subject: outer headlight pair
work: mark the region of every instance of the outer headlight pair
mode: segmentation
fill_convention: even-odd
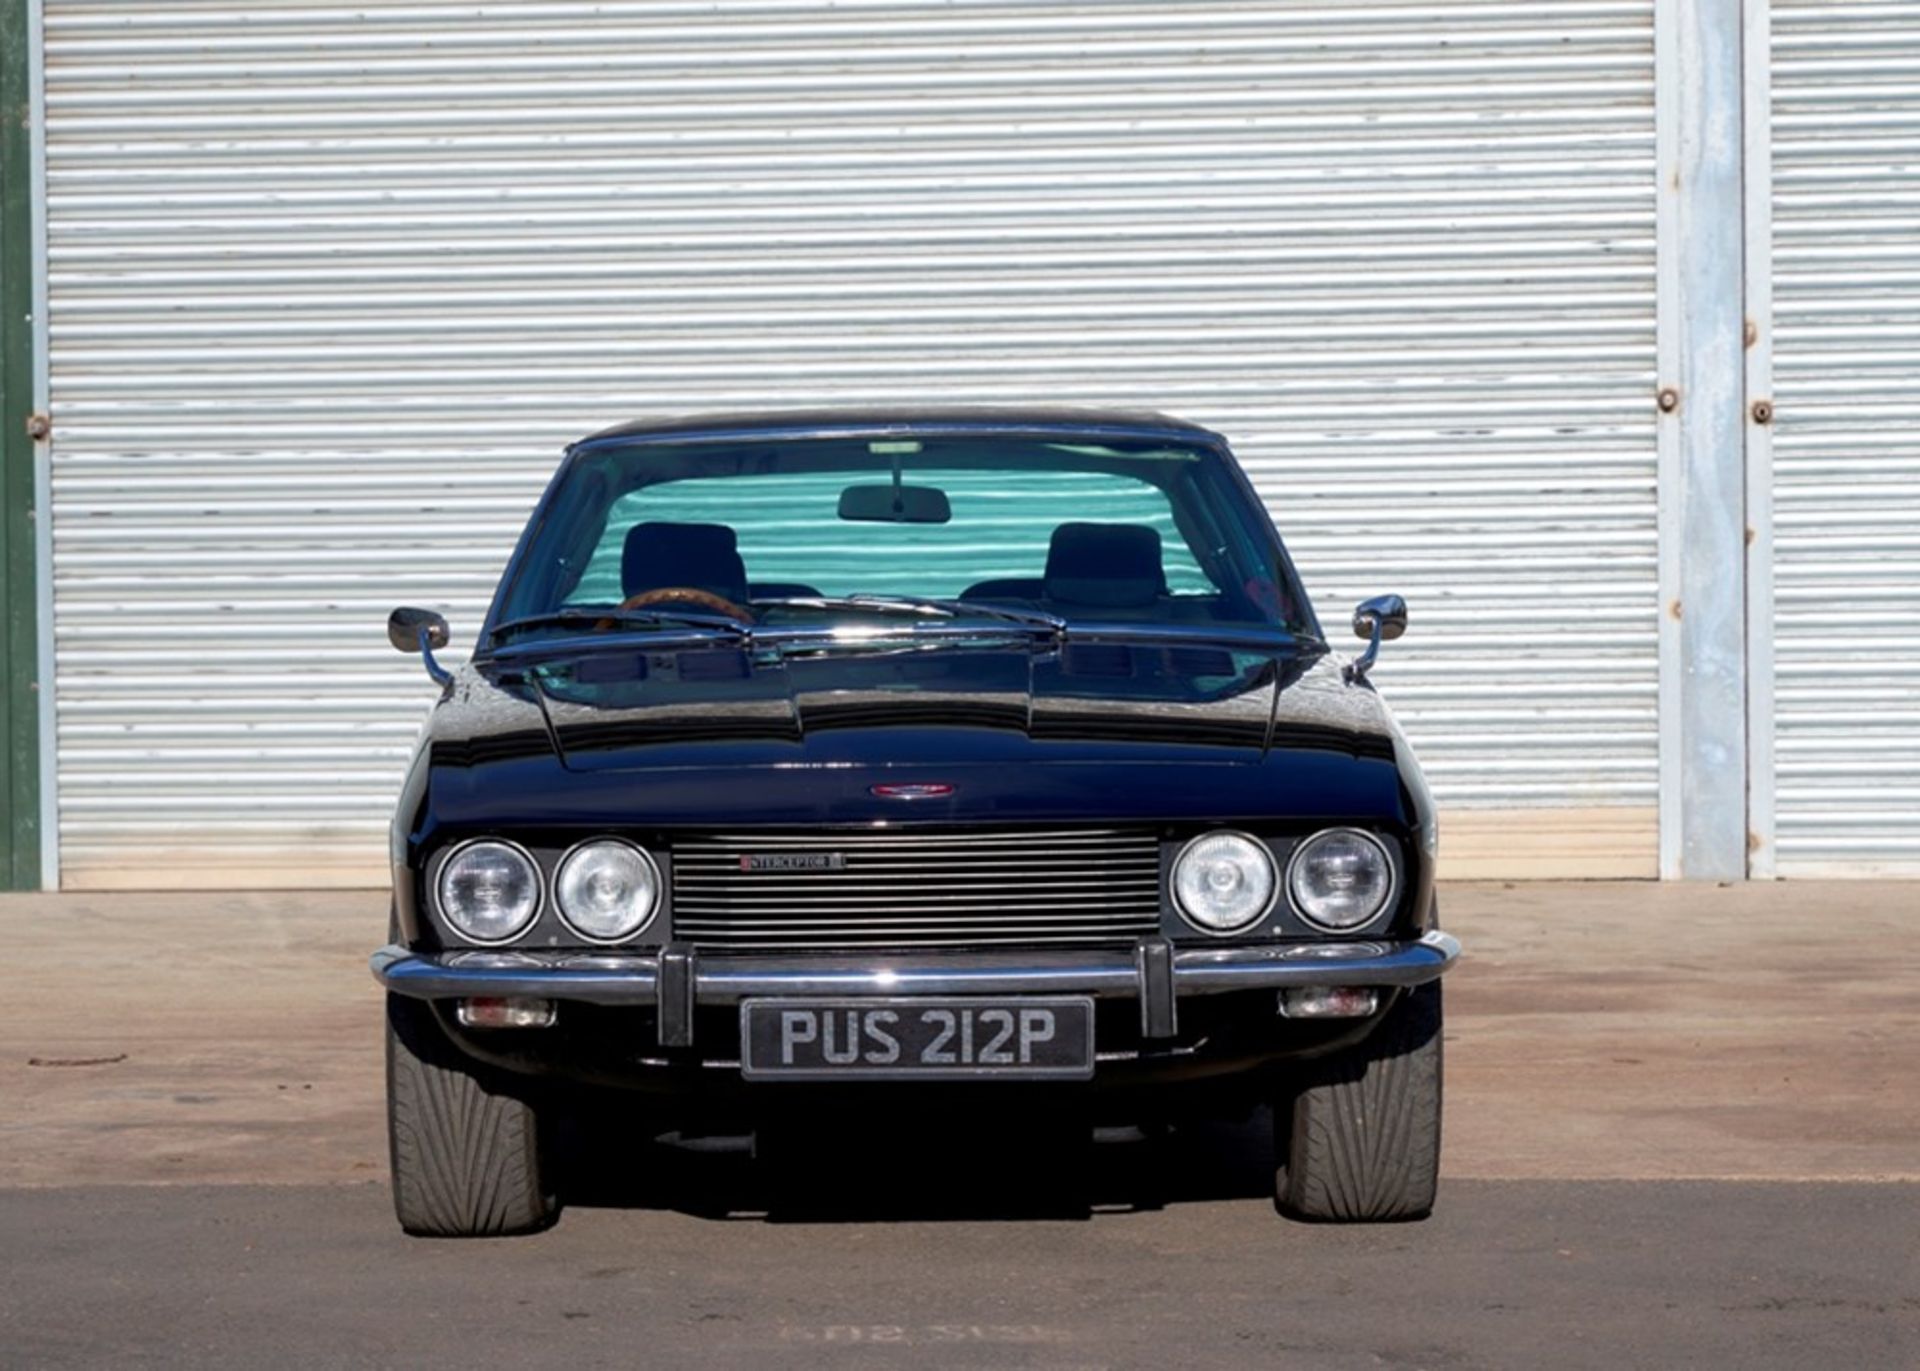
[[[563,858],[554,879],[554,894],[560,918],[571,931],[591,943],[614,943],[630,938],[645,928],[659,908],[662,881],[657,866],[643,849],[619,839],[596,839],[575,846]],[[463,938],[485,945],[504,944],[522,936],[533,924],[542,904],[542,881],[537,864],[522,847],[502,840],[481,839],[462,844],[442,863],[435,886],[439,911]]]
[[[1292,906],[1307,922],[1329,931],[1343,932],[1364,926],[1384,909],[1393,895],[1395,872],[1386,848],[1375,836],[1355,828],[1323,829],[1297,846],[1288,864],[1285,883]],[[1223,935],[1245,931],[1267,915],[1276,901],[1279,882],[1273,859],[1266,845],[1243,833],[1222,830],[1195,838],[1174,861],[1171,886],[1175,905],[1187,920],[1202,931]]]

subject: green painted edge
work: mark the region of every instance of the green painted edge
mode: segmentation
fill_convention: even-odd
[[[34,512],[36,446],[26,427],[33,410],[33,234],[31,98],[32,63],[28,48],[30,0],[0,0],[0,610],[5,616],[0,638],[0,775],[7,813],[0,845],[0,888],[37,889],[40,884],[40,794],[37,683],[37,599]]]

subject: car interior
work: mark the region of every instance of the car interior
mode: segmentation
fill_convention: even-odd
[[[1043,572],[1035,577],[985,580],[966,587],[957,598],[1043,607],[1074,617],[1125,618],[1150,609],[1155,617],[1206,619],[1246,616],[1246,608],[1226,605],[1227,596],[1172,596],[1168,590],[1159,531],[1143,524],[1068,522],[1053,529]],[[726,524],[649,521],[635,524],[625,536],[621,568],[623,592],[628,598],[670,588],[695,588],[741,605],[784,598],[820,596],[818,588],[799,582],[751,581],[733,529]]]

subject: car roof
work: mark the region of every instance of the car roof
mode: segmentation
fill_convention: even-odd
[[[601,430],[581,440],[576,446],[606,442],[708,442],[771,437],[794,438],[924,435],[1060,434],[1140,440],[1170,439],[1225,448],[1225,439],[1209,429],[1144,408],[941,406],[916,408],[815,408],[790,410],[713,412],[660,420],[635,421]]]

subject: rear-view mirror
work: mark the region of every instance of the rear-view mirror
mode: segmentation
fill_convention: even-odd
[[[849,486],[842,491],[837,513],[841,520],[877,522],[944,524],[951,519],[951,510],[947,494],[938,488],[889,484]]]
[[[435,682],[444,686],[451,682],[451,675],[435,660],[434,651],[447,646],[450,640],[450,630],[446,619],[436,611],[413,607],[400,607],[391,612],[388,624],[389,641],[395,649],[404,653],[417,653],[421,655],[426,672]]]
[[[419,653],[422,649],[422,636],[424,633],[428,650],[445,648],[450,640],[450,630],[447,620],[436,611],[411,607],[400,607],[391,612],[388,624],[389,641],[395,649],[404,653]]]

